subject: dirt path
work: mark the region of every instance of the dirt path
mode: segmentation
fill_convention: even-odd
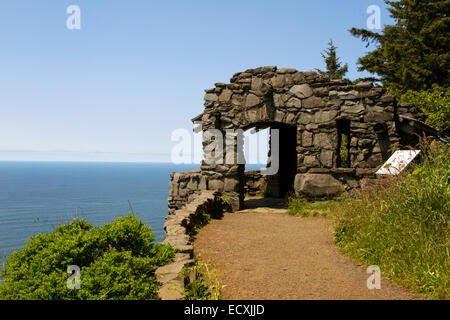
[[[410,299],[415,297],[406,290],[401,289],[382,278],[380,290],[368,290],[366,283],[368,276],[364,267],[356,266],[352,260],[341,255],[334,243],[331,221],[323,218],[309,218],[294,217],[283,214],[282,204],[272,202],[269,207],[249,209],[235,213],[226,214],[222,220],[214,220],[200,231],[194,244],[196,254],[202,261],[214,263],[222,275],[221,282],[227,286],[223,291],[222,299],[270,300],[275,299],[290,300],[315,299]],[[246,204],[251,206],[268,204],[252,200]]]

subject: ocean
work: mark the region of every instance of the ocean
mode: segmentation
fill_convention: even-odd
[[[30,236],[53,231],[57,225],[69,222],[76,217],[84,218],[96,226],[112,222],[114,218],[128,214],[130,210],[128,200],[130,201],[134,211],[144,223],[152,228],[157,241],[162,241],[164,237],[163,225],[167,214],[167,202],[170,172],[198,169],[200,165],[178,165],[163,163],[116,163],[52,162],[0,162],[0,265],[10,253],[21,248]]]

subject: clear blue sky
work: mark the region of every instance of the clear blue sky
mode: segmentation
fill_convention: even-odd
[[[351,36],[347,30],[353,27],[365,27],[368,16],[366,10],[369,5],[379,5],[382,10],[382,25],[392,23],[382,0],[253,1],[247,0],[207,1],[200,0],[184,1],[40,0],[1,0],[0,8],[0,160],[145,161],[165,162],[170,160],[170,152],[175,143],[170,141],[172,130],[179,128],[192,129],[191,118],[202,112],[204,89],[212,87],[215,82],[228,82],[233,73],[250,68],[269,65],[295,68],[302,71],[325,67],[320,54],[331,37],[338,47],[338,55],[349,64],[349,78],[354,79],[364,75],[356,71],[356,60],[368,50],[360,40]],[[71,3],[81,7],[81,30],[66,29],[67,8]]]

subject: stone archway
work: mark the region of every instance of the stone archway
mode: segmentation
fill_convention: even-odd
[[[267,127],[278,123],[284,136],[281,140],[292,147],[284,149],[292,151],[295,139],[295,166],[292,152],[280,153],[282,163],[290,163],[286,167],[286,173],[281,172],[281,187],[279,195],[286,194],[293,184],[296,195],[311,197],[323,197],[334,196],[342,191],[360,187],[364,180],[373,178],[375,170],[399,145],[398,119],[403,114],[413,113],[413,106],[397,106],[394,96],[386,94],[385,90],[370,83],[353,84],[348,80],[331,80],[312,72],[300,72],[294,69],[271,67],[262,67],[237,73],[231,78],[230,83],[216,83],[214,88],[205,90],[204,112],[192,121],[201,121],[203,133],[213,128],[225,134],[227,130],[244,129],[256,124]],[[243,203],[245,179],[243,165],[238,163],[212,164],[202,162],[200,171],[172,175],[170,188],[169,207],[176,208],[189,201],[193,194],[199,193],[203,190],[216,190],[229,196],[234,210],[242,209]],[[346,134],[348,139],[347,149],[348,153],[347,165],[343,168],[339,153],[342,143],[341,134]],[[204,141],[204,147],[208,145],[209,141]]]

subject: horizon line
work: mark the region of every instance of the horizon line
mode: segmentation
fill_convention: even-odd
[[[106,161],[84,160],[1,160],[0,158],[0,163],[9,162],[36,162],[34,163],[43,162],[48,162],[59,163],[63,162],[70,163],[155,163],[163,164],[184,165],[190,165],[188,164],[176,164],[172,162],[152,161]],[[194,162],[193,165],[195,165]]]
[[[118,163],[116,164],[124,163],[147,164],[170,164],[175,166],[190,165],[196,165],[200,166],[202,163],[185,163],[177,164],[172,162],[150,161],[101,161],[79,160],[1,160],[0,158],[0,163],[15,163],[19,162],[24,163],[77,163]],[[261,165],[266,166],[266,163],[247,163],[244,165]]]

